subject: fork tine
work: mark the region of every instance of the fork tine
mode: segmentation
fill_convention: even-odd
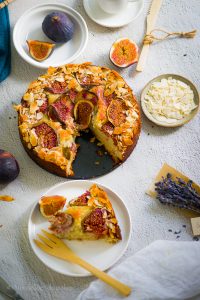
[[[46,238],[40,234],[37,234],[38,237],[48,246],[52,248],[56,246],[56,244],[50,240]]]
[[[34,240],[35,244],[41,249],[45,252],[52,255],[52,251],[51,253],[52,248],[49,247],[39,241],[35,239]]]
[[[45,235],[46,236],[53,242],[56,244],[60,243],[62,241],[59,239],[54,235],[48,232],[43,229],[42,230],[42,231]]]

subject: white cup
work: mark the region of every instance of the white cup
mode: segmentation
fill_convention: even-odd
[[[116,14],[123,10],[127,7],[129,1],[130,2],[136,2],[139,0],[97,0],[98,3],[102,10],[106,12],[107,13],[112,14]]]

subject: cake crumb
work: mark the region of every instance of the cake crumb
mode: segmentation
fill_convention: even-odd
[[[97,161],[96,160],[95,165],[99,165],[100,163],[101,162]]]
[[[94,143],[96,138],[94,137],[93,136],[90,140],[91,143]]]
[[[99,150],[96,152],[98,156],[102,157],[103,156],[103,152],[100,150]]]

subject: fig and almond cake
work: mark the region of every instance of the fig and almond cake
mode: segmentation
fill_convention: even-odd
[[[106,150],[116,162],[122,162],[129,156],[136,144],[139,137],[141,126],[140,111],[135,97],[130,88],[123,79],[117,72],[104,67],[95,66],[90,63],[82,64],[70,64],[55,68],[50,67],[45,75],[38,77],[38,79],[30,84],[27,91],[21,100],[21,104],[16,106],[19,118],[19,131],[22,142],[27,153],[42,167],[51,172],[60,176],[66,177],[74,175],[72,164],[76,157],[78,146],[76,142],[76,137],[83,131],[90,129],[93,133],[99,142],[103,144]]]
[[[43,196],[39,202],[41,214],[46,218],[47,218],[50,223],[49,229],[54,234],[60,238],[65,238],[69,240],[94,240],[103,239],[109,242],[116,243],[122,239],[120,227],[119,226],[112,205],[106,192],[94,183],[90,188],[90,189],[78,197],[69,201],[66,207],[63,207],[63,200],[66,201],[64,197],[56,195],[54,196]]]

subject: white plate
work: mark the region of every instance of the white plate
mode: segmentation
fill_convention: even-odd
[[[69,63],[75,60],[82,52],[85,48],[88,40],[88,31],[87,26],[83,18],[78,12],[71,8],[63,4],[44,4],[33,7],[24,13],[17,22],[14,28],[13,35],[13,39],[14,45],[17,51],[22,58],[27,62],[36,67],[43,68],[47,68],[50,66],[57,66]],[[55,11],[60,11],[66,13],[70,17],[73,22],[75,26],[74,34],[71,40],[66,43],[56,45],[51,55],[45,60],[41,62],[36,61],[31,57],[29,53],[28,48],[26,41],[28,39],[44,41],[49,42],[53,42],[43,32],[42,27],[42,23],[46,15]]]
[[[101,270],[105,270],[109,268],[118,261],[125,251],[129,243],[131,232],[131,225],[130,216],[126,207],[122,200],[119,196],[108,188],[99,184],[97,185],[101,187],[107,192],[116,214],[122,234],[122,240],[115,244],[112,244],[101,240],[95,241],[66,241],[67,245],[78,255],[85,260]],[[49,223],[40,213],[38,203],[36,203],[29,217],[28,230],[29,239],[32,249],[40,260],[47,266],[55,271],[65,275],[81,277],[91,275],[90,273],[78,266],[56,258],[45,253],[36,246],[33,239],[37,238],[37,233],[41,233],[41,229],[48,229]],[[80,180],[76,181],[68,181],[54,186],[47,191],[44,195],[54,195],[56,194],[65,196],[69,200],[84,193],[95,182],[89,181]]]
[[[129,2],[126,8],[119,13],[115,14],[110,14],[103,11],[98,4],[96,0],[83,0],[83,4],[86,12],[91,19],[98,24],[106,27],[110,27],[112,28],[125,26],[134,20],[139,16],[142,11],[144,2],[143,0],[140,0],[136,2]]]

